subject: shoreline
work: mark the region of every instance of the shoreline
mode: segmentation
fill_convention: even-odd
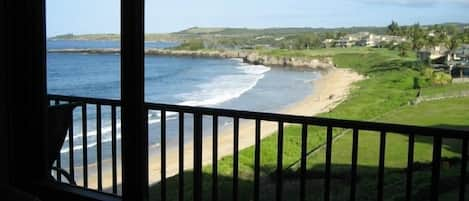
[[[263,65],[273,67],[284,67],[305,68],[319,70],[328,70],[335,67],[331,58],[330,57],[314,58],[275,56],[264,55],[252,50],[179,50],[155,48],[145,48],[144,53],[146,55],[161,56],[188,57],[215,58],[232,58],[241,59],[245,63],[256,65]],[[47,53],[68,53],[91,54],[120,54],[120,48],[75,48],[73,49],[49,49]]]
[[[277,113],[307,116],[312,116],[329,111],[345,100],[348,96],[353,83],[365,79],[362,75],[348,69],[341,69],[335,68],[330,70],[319,79],[314,82],[314,88],[311,94],[298,102],[279,110]],[[228,156],[233,154],[233,133],[232,128],[227,128],[219,131],[218,142],[218,159]],[[255,126],[253,121],[240,123],[239,132],[239,151],[254,145],[254,140]],[[178,174],[178,152],[177,148],[167,149],[166,172],[166,176],[169,177]],[[149,160],[149,183],[154,184],[160,180],[160,156],[155,156]],[[210,165],[212,161],[212,136],[203,138],[203,147],[202,166]],[[278,124],[271,122],[262,121],[261,126],[261,139],[269,136],[277,131]],[[184,148],[184,156],[191,156],[184,158],[184,170],[192,169],[192,145],[187,143]]]
[[[328,112],[333,109],[342,102],[345,101],[354,83],[364,79],[363,76],[349,69],[331,68],[326,72],[317,80],[313,81],[314,86],[311,94],[299,101],[283,108],[277,113],[307,116],[313,116],[321,113]],[[232,126],[219,131],[218,140],[218,159],[228,156],[233,154],[233,131]],[[254,137],[255,129],[254,121],[240,121],[239,134],[239,151],[254,145]],[[167,149],[166,154],[166,176],[170,177],[178,174],[179,168],[178,147],[172,147]],[[157,183],[161,179],[160,172],[161,159],[159,154],[150,154],[149,159],[149,185]],[[207,136],[203,138],[203,148],[202,165],[205,166],[212,163],[212,136]],[[102,182],[104,191],[109,191],[112,186],[112,172],[110,168],[110,159],[103,162]],[[186,143],[184,147],[184,170],[188,170],[192,169],[193,163],[193,148],[192,143]],[[261,121],[261,139],[269,136],[277,131],[278,124],[272,122]],[[97,178],[95,174],[89,171],[88,179],[90,188],[96,188]],[[117,171],[118,184],[120,184],[121,167],[118,162]],[[89,166],[90,171],[95,169],[95,164]],[[153,149],[157,149],[157,147],[149,147],[149,154]],[[77,178],[77,184],[81,184],[82,180]],[[76,172],[80,172],[81,168],[77,168]]]

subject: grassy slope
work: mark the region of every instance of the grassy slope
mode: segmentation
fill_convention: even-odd
[[[422,90],[422,96],[433,96],[441,94],[446,94],[450,95],[453,94],[457,94],[462,91],[466,92],[469,91],[469,83],[463,83],[459,84],[453,84],[449,86],[444,86],[440,87],[436,86],[436,87],[429,88]]]
[[[349,67],[367,76],[369,79],[359,82],[348,100],[329,113],[320,115],[326,117],[365,120],[373,120],[410,124],[431,125],[441,123],[443,118],[448,124],[468,125],[469,113],[459,108],[469,103],[466,98],[461,100],[424,103],[415,107],[406,106],[408,102],[414,98],[417,91],[412,89],[414,76],[419,76],[419,73],[408,68],[411,58],[400,58],[392,51],[377,49],[355,48],[353,49],[332,49],[297,52],[275,51],[262,53],[279,56],[302,56],[311,57],[332,56],[339,67]],[[358,196],[363,200],[374,199],[375,195],[372,190],[375,188],[379,138],[374,133],[365,132],[360,135],[359,160],[359,169],[360,179]],[[403,190],[403,175],[402,170],[405,166],[405,157],[407,153],[407,138],[401,135],[389,135],[386,164],[387,170],[386,179],[386,192],[388,198],[401,197]],[[285,193],[292,201],[298,197],[297,166],[300,151],[300,127],[292,125],[285,129],[283,161],[286,174]],[[351,142],[350,134],[346,134],[335,143],[333,155],[334,168],[333,193],[335,200],[342,200],[347,198],[348,186],[347,182],[350,162]],[[269,200],[273,199],[275,188],[272,174],[275,170],[277,144],[276,133],[262,141],[261,159],[262,173],[263,178],[261,187],[263,200]],[[240,192],[242,200],[248,200],[252,197],[253,167],[253,147],[240,151]],[[231,189],[232,157],[228,156],[219,161],[219,168],[221,200],[231,200]],[[428,140],[419,138],[416,147],[416,162],[427,163],[431,158],[431,145]],[[312,150],[324,143],[324,128],[309,127],[308,150]],[[308,159],[309,171],[323,171],[324,152],[319,151]],[[308,189],[316,189],[311,200],[320,200],[321,196],[322,183],[321,179],[308,180]],[[204,167],[204,197],[209,198],[211,181],[209,176],[211,172],[210,167]],[[416,172],[416,185],[424,189],[428,182],[428,171]],[[457,151],[450,141],[443,152],[445,157],[454,157]],[[177,188],[171,187],[167,195],[172,199],[176,199]],[[157,198],[159,186],[155,185],[152,190],[152,198]],[[186,200],[190,200],[191,192],[191,187],[186,185]],[[170,186],[176,186],[176,176],[168,180]],[[186,184],[191,184],[191,174],[186,174]],[[452,171],[448,171],[443,175],[450,175],[454,173],[454,169],[448,168]],[[432,111],[432,115],[420,115]],[[338,129],[334,130],[336,134],[342,132]],[[416,196],[423,191],[418,190]],[[443,110],[433,110],[439,107]],[[439,118],[433,118],[436,113]]]

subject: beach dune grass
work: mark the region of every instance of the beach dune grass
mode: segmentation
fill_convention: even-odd
[[[330,112],[319,116],[345,119],[368,120],[427,126],[441,126],[455,128],[461,128],[469,124],[469,111],[462,109],[469,104],[469,99],[463,98],[427,102],[414,106],[407,104],[417,95],[417,90],[413,89],[413,79],[421,74],[408,66],[411,59],[398,57],[396,52],[361,48],[357,48],[355,52],[332,54],[335,63],[340,67],[351,68],[369,78],[358,83],[348,99]],[[405,200],[405,170],[407,163],[407,152],[408,136],[389,133],[387,137],[387,145],[385,165],[385,200]],[[359,140],[357,200],[376,200],[376,188],[379,153],[379,136],[377,132],[361,131]],[[340,138],[333,144],[332,190],[331,190],[332,200],[347,200],[349,195],[350,179],[351,143],[352,139],[350,131],[336,128],[333,135]],[[308,128],[308,148],[307,169],[307,200],[323,200],[324,150],[319,148],[324,144],[326,128],[312,126]],[[284,176],[284,199],[299,200],[299,166],[301,135],[301,128],[297,125],[289,125],[285,130],[283,161]],[[417,137],[415,147],[414,189],[413,194],[414,200],[428,200],[431,174],[432,139],[427,137]],[[441,185],[442,198],[455,198],[458,185],[461,141],[444,140]],[[275,175],[277,147],[277,132],[261,141],[261,200],[275,200]],[[252,200],[254,171],[254,147],[249,147],[239,152],[239,184],[240,200]],[[219,159],[219,200],[232,200],[232,155]],[[210,200],[211,192],[211,165],[203,167],[203,192],[204,200]],[[168,200],[177,200],[177,175],[168,179]],[[185,200],[192,200],[192,171],[185,171]],[[152,185],[150,191],[152,200],[158,200],[160,195],[159,184]],[[389,62],[396,66],[389,69]],[[445,121],[447,125],[440,125]]]

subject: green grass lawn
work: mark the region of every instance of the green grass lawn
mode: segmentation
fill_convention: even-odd
[[[450,94],[457,94],[461,92],[465,92],[469,91],[469,83],[461,83],[457,84],[453,84],[448,86],[436,86],[428,88],[423,89],[421,93],[422,96],[429,97],[441,95]]]
[[[319,115],[325,117],[360,120],[368,120],[427,126],[461,127],[469,124],[468,98],[450,99],[438,101],[426,102],[413,106],[407,104],[416,97],[417,90],[413,89],[413,79],[421,74],[411,68],[413,64],[411,57],[401,58],[395,52],[383,49],[359,48],[334,49],[312,50],[293,53],[318,56],[324,55],[331,56],[339,67],[345,67],[352,68],[369,78],[358,83],[349,98],[331,112]],[[403,200],[407,147],[407,137],[399,134],[388,134],[387,139],[385,189],[386,200]],[[376,200],[376,179],[379,149],[379,138],[377,133],[364,131],[360,133],[359,146],[359,167],[358,200]],[[348,200],[351,153],[351,134],[341,129],[334,129],[334,134],[345,133],[333,145],[333,171],[332,190],[333,200]],[[298,170],[298,162],[300,154],[301,130],[299,126],[292,125],[285,128],[283,161],[285,173],[284,194],[288,200],[297,200],[299,195]],[[418,137],[416,140],[415,155],[416,166],[414,183],[415,189],[414,194],[415,200],[425,200],[428,196],[428,192],[431,172],[429,166],[432,154],[432,139]],[[261,200],[273,200],[275,195],[275,177],[273,173],[276,167],[277,147],[277,134],[275,133],[261,141]],[[445,185],[442,191],[447,198],[452,198],[455,185],[457,186],[458,161],[452,158],[458,157],[461,142],[444,140],[443,154],[448,160],[444,162],[442,173],[442,181]],[[320,149],[308,156],[308,168],[307,187],[308,200],[322,200],[322,175],[324,168],[324,151]],[[241,151],[239,157],[239,176],[240,200],[252,200],[254,167],[253,161],[254,151],[252,146]],[[232,157],[228,156],[219,161],[219,181],[220,200],[231,200],[232,170]],[[308,151],[313,151],[325,143],[325,128],[310,126],[308,130]],[[203,169],[204,175],[203,184],[203,195],[205,199],[209,200],[211,192],[211,168],[208,166]],[[168,180],[168,194],[169,200],[177,200],[177,176]],[[185,174],[185,200],[192,200],[192,175],[190,171]],[[151,198],[156,201],[159,197],[159,184],[151,186]],[[282,49],[274,54],[286,54]],[[445,86],[449,88],[454,86]]]

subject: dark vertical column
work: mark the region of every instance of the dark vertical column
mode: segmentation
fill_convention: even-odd
[[[463,139],[461,155],[461,167],[460,180],[459,199],[460,201],[464,201],[465,200],[466,188],[466,180],[467,170],[467,166],[468,160],[467,162],[468,154],[468,139],[466,138],[464,139]]]
[[[414,150],[415,136],[412,134],[409,135],[408,146],[408,156],[406,172],[406,201],[411,201],[412,195],[412,190],[413,172],[414,154]]]
[[[102,191],[102,118],[101,105],[97,103],[96,108],[96,151],[97,171],[97,189],[98,191]]]
[[[2,74],[5,78],[4,82],[5,91],[2,91],[1,98],[6,105],[6,110],[4,114],[8,115],[8,123],[6,131],[8,136],[8,149],[9,159],[5,158],[4,163],[9,165],[9,179],[11,183],[26,190],[34,190],[34,186],[31,185],[33,181],[43,179],[48,175],[46,151],[47,143],[45,136],[46,132],[47,118],[46,79],[46,59],[45,8],[45,0],[36,1],[18,0],[16,1],[1,1],[1,4],[4,9],[1,15],[5,15],[5,22],[1,28],[3,34],[4,43],[0,48],[6,51],[0,52],[5,55],[6,62],[1,64]]]
[[[260,119],[256,119],[255,124],[255,150],[254,171],[254,201],[259,201],[260,199],[259,195],[260,185],[260,167],[261,139],[261,123]]]
[[[184,201],[184,113],[179,111],[179,152],[178,154],[179,164],[178,187],[178,200],[180,201]]]
[[[355,201],[356,199],[356,191],[357,173],[358,153],[358,143],[359,133],[358,129],[353,129],[353,137],[352,148],[351,175],[351,180],[350,197],[350,201]]]
[[[306,198],[306,173],[307,153],[307,129],[308,125],[305,123],[303,123],[302,126],[301,145],[301,150],[300,175],[300,201],[304,201]]]
[[[327,127],[326,146],[326,160],[325,169],[324,195],[324,200],[326,201],[330,201],[330,197],[331,171],[332,151],[333,130],[332,128],[333,127]]]
[[[7,112],[7,107],[6,102],[4,98],[0,98],[0,160],[7,161],[8,157],[8,137],[7,133],[8,133],[7,127],[8,123]],[[0,66],[5,66],[6,60],[5,54],[6,50],[4,47],[6,47],[5,42],[6,40],[4,31],[0,31]],[[4,186],[8,184],[8,165],[0,165],[0,186]],[[2,1],[0,4],[0,27],[6,27],[5,21],[6,17],[6,1]],[[6,92],[6,87],[7,85],[6,80],[7,78],[5,73],[0,73],[0,94],[3,96]]]
[[[385,198],[383,197],[384,191],[383,193],[384,187],[384,175],[385,161],[386,141],[386,132],[382,131],[380,134],[380,142],[379,161],[378,180],[377,191],[378,189],[377,200],[379,201],[381,201]]]
[[[83,185],[86,189],[88,186],[88,148],[87,150],[88,145],[87,140],[88,142],[87,128],[88,130],[87,123],[88,119],[87,118],[87,104],[83,104],[82,109],[82,144],[83,150],[82,148],[83,160]]]
[[[161,135],[160,140],[161,138],[160,145],[161,143],[160,149],[161,147],[161,180],[160,184],[161,188],[161,201],[166,201],[167,190],[166,173],[166,112],[165,110],[161,110]]]
[[[111,109],[111,140],[112,164],[112,193],[117,194],[117,146],[117,128],[116,123],[117,125],[116,112],[116,107],[114,104]]]
[[[212,144],[212,201],[218,201],[218,116],[214,114],[212,122],[212,135],[213,139]]]
[[[202,128],[203,122],[203,118],[201,113],[195,113],[194,116],[194,139],[193,137],[194,142],[193,161],[194,176],[193,183],[193,200],[196,201],[201,201],[202,199],[202,184],[203,186],[202,179],[202,145],[203,147],[202,140],[203,136],[202,131],[203,133],[203,126]]]
[[[72,114],[69,118],[71,119],[69,121],[71,122],[68,135],[69,149],[69,170],[70,176],[73,181],[75,180],[74,155],[74,140],[73,135],[74,137],[73,115],[73,111],[72,109]]]
[[[122,105],[121,109],[122,121],[122,192],[124,201],[132,201],[136,200],[143,201],[148,200],[148,146],[146,114],[144,104],[144,0],[121,0],[121,97]]]
[[[233,201],[238,201],[239,199],[238,190],[239,188],[238,183],[239,183],[238,179],[239,159],[239,119],[240,118],[236,117],[234,118],[233,129],[233,176],[233,180],[232,193]]]
[[[443,137],[438,136],[434,136],[433,139],[433,149],[432,170],[431,191],[431,201],[438,201],[439,199],[439,182],[440,178],[441,158],[442,138]]]
[[[277,175],[276,184],[276,201],[280,201],[283,200],[283,122],[279,121],[278,123],[278,127],[277,146],[277,158],[276,177]]]

